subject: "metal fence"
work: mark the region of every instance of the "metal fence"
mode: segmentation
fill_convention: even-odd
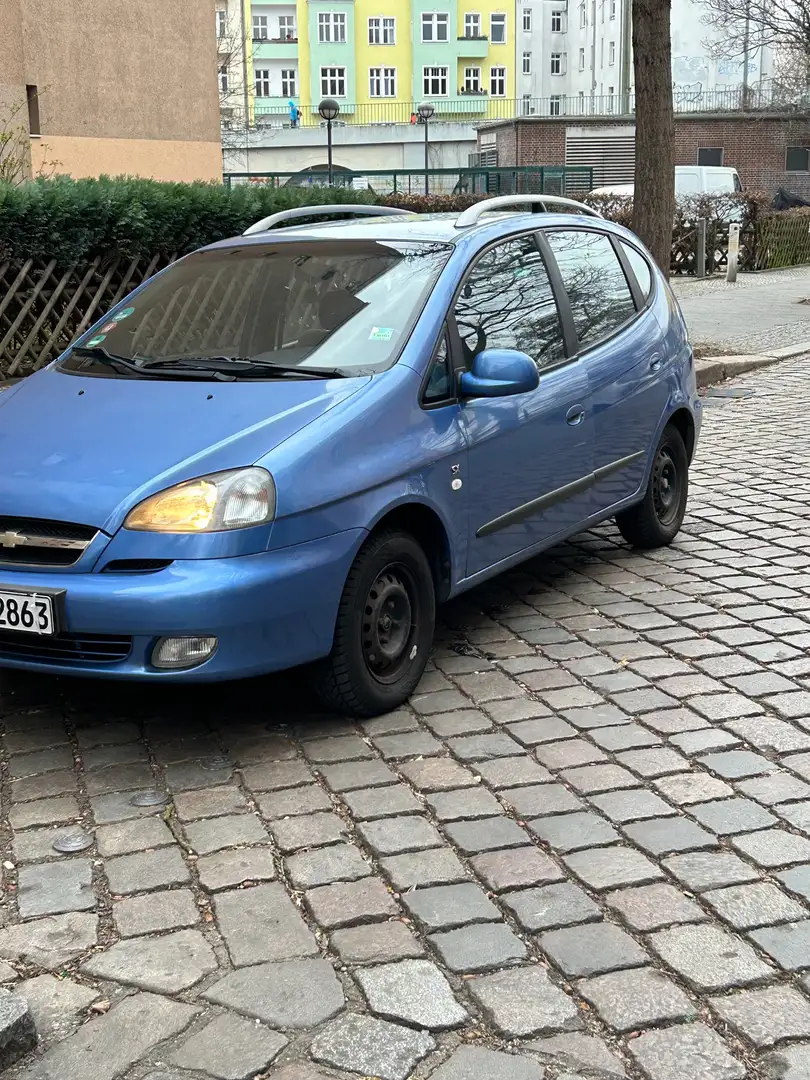
[[[508,168],[486,167],[427,169],[427,192],[436,195],[470,194],[475,195],[518,194],[544,194],[567,195],[588,193],[593,188],[593,169],[582,166],[525,166]],[[348,187],[358,190],[368,190],[378,195],[407,194],[424,194],[426,190],[426,170],[384,170],[354,171],[335,169],[333,173],[333,186]],[[295,173],[228,172],[223,175],[226,186],[249,183],[269,184],[275,187],[327,185],[327,173],[322,170],[306,170]]]

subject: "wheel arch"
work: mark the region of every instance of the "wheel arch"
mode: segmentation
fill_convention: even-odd
[[[696,446],[696,427],[694,417],[688,408],[680,407],[669,417],[667,423],[673,425],[682,437],[686,450],[689,463],[691,464]]]
[[[450,540],[447,530],[439,514],[432,507],[420,502],[411,501],[398,504],[382,513],[374,523],[370,530],[370,536],[385,530],[399,529],[413,535],[424,551],[430,564],[433,575],[437,602],[443,601],[450,593],[452,582],[452,558]]]

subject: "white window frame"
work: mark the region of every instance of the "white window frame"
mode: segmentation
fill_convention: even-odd
[[[382,19],[382,45],[396,46],[396,17],[384,17]]]
[[[610,0],[610,19],[615,20],[617,12],[617,5],[616,0]]]
[[[585,0],[582,0],[579,7],[580,18],[579,22],[580,24],[580,28],[586,27],[587,23],[587,9],[586,5]]]
[[[330,65],[328,66],[322,66],[320,70],[321,86],[321,92],[324,97],[337,98],[346,98],[347,70],[345,66],[338,66]]]
[[[396,68],[392,67],[377,66],[369,68],[369,97],[374,98],[397,98],[397,75]]]
[[[381,24],[382,20],[380,16],[368,17],[368,41],[369,45],[377,45],[381,43]]]
[[[346,44],[346,14],[341,12],[320,12],[318,16],[318,43],[329,43]]]
[[[368,44],[373,45],[394,46],[396,43],[396,17],[375,16],[368,19]]]
[[[523,22],[523,32],[531,32],[532,28],[532,9],[524,7],[522,12]]]
[[[478,67],[465,67],[464,72],[464,89],[466,93],[477,94],[481,94],[481,78],[482,70],[480,66]]]
[[[563,115],[563,105],[564,95],[560,94],[550,95],[549,102],[549,116],[559,116]]]
[[[271,88],[271,71],[267,68],[254,68],[255,97],[260,98],[272,97]]]
[[[550,29],[552,33],[561,33],[565,32],[565,11],[561,9],[554,9],[551,11],[550,24]]]
[[[449,41],[449,14],[446,12],[423,12],[421,16],[421,41],[431,43],[441,43]],[[426,38],[425,33],[426,26],[430,27],[430,36]],[[439,33],[440,26],[444,28],[444,36],[440,38]]]
[[[218,68],[219,90],[221,94],[227,94],[229,91],[229,72],[227,64],[223,64]]]
[[[423,66],[423,92],[426,98],[443,97],[448,97],[449,79],[449,67],[444,65],[440,66],[431,66]],[[434,80],[439,89],[434,89]],[[442,84],[445,88],[442,90]]]
[[[579,71],[584,71],[585,69],[586,51],[584,47],[580,47],[579,52]]]
[[[467,12],[464,16],[464,35],[465,39],[474,38],[479,38],[482,36],[481,27],[481,14],[476,12]]]
[[[533,115],[534,113],[533,100],[531,94],[527,93],[522,94],[521,109],[521,115],[526,116]]]
[[[293,40],[297,38],[295,19],[295,15],[283,15],[278,17],[278,36],[280,41]]]
[[[282,97],[287,98],[294,98],[298,96],[297,77],[297,71],[294,67],[293,69],[281,69],[281,75]]]
[[[217,9],[215,13],[216,21],[216,35],[219,40],[226,36],[228,19],[226,11]]]
[[[566,53],[562,52],[552,52],[550,55],[550,74],[553,76],[561,76],[566,74]]]
[[[532,71],[532,53],[529,51],[524,51],[522,55],[522,71],[523,75],[531,75]]]
[[[269,16],[260,14],[252,14],[252,37],[254,41],[268,41],[270,38],[269,23]]]
[[[490,16],[490,44],[506,44],[507,40],[507,15],[503,12],[493,12]],[[496,25],[502,28],[502,37],[496,39],[495,32]]]
[[[507,81],[507,70],[505,65],[499,65],[490,67],[490,97],[506,97]]]
[[[615,45],[615,41],[610,41],[608,51],[608,65],[611,66],[615,64],[615,56],[616,52]]]

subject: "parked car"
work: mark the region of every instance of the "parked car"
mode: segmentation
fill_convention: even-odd
[[[729,167],[695,166],[675,166],[675,190],[676,198],[685,198],[703,195],[734,195],[742,192],[742,185],[737,170]],[[634,192],[634,183],[604,186],[594,189],[590,194],[626,196],[632,199]]]
[[[610,517],[629,543],[650,549],[670,543],[679,531],[687,503],[688,469],[701,423],[693,359],[682,316],[665,280],[636,236],[581,205],[561,198],[510,196],[480,202],[461,214],[417,216],[385,208],[330,206],[285,211],[176,262],[130,294],[51,365],[0,394],[0,666],[39,672],[167,682],[235,679],[306,664],[324,701],[358,716],[396,708],[414,690],[429,659],[437,604]],[[353,219],[302,224],[305,216],[348,215]]]

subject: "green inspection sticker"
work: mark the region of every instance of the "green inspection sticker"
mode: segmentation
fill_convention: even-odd
[[[117,322],[125,319],[129,317],[134,313],[135,309],[134,307],[128,307],[123,309],[117,313],[112,317],[113,321]]]
[[[94,337],[87,342],[87,347],[95,347],[101,345],[106,339],[106,334],[101,334]]]
[[[395,331],[393,328],[377,327],[373,327],[369,336],[369,340],[380,341],[386,342],[392,340]]]

